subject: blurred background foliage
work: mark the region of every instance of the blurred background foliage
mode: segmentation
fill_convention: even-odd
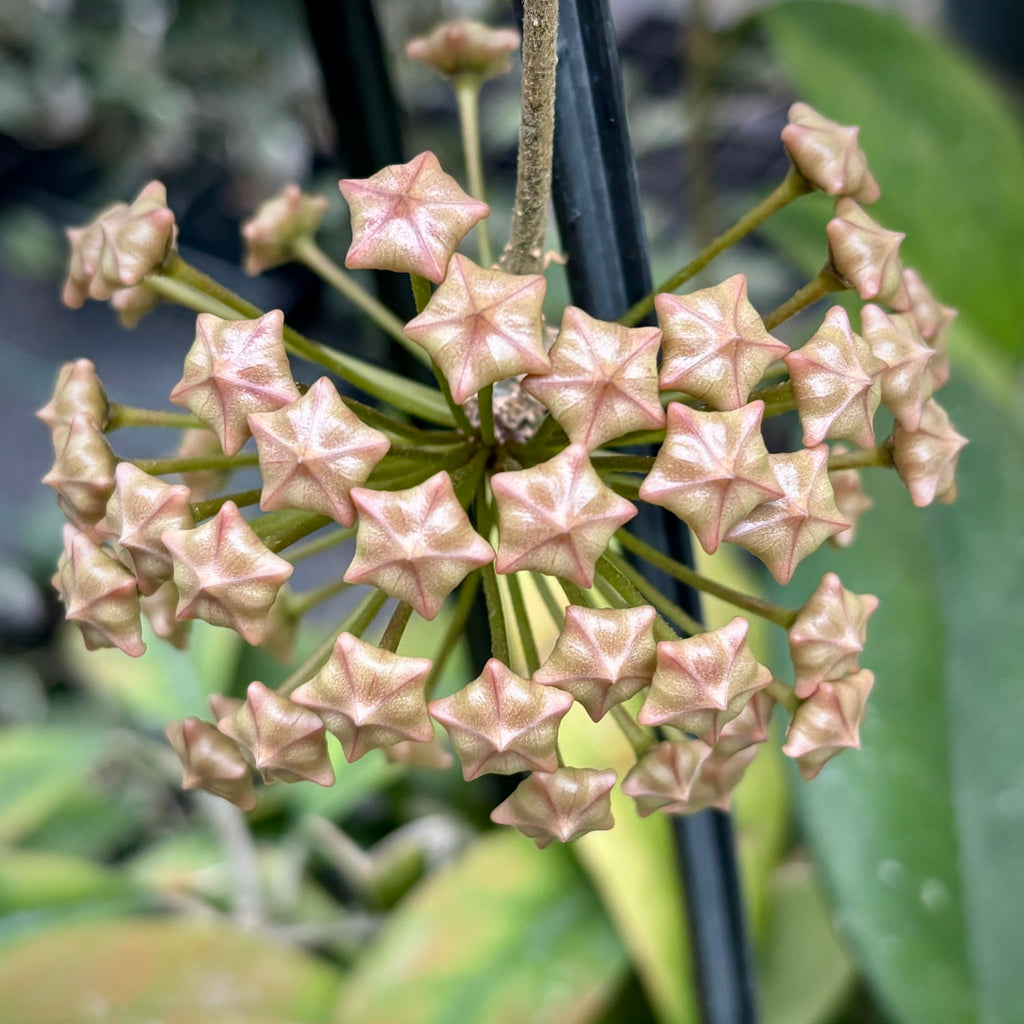
[[[524,838],[489,828],[493,781],[397,768],[376,753],[340,771],[336,787],[271,786],[248,819],[218,799],[178,791],[178,764],[161,735],[168,718],[202,713],[209,692],[240,693],[252,678],[278,678],[283,669],[230,634],[197,624],[188,653],[153,644],[142,661],[85,652],[76,634],[63,629],[47,583],[59,544],[59,515],[38,480],[51,459],[45,430],[31,421],[61,361],[88,354],[116,399],[161,406],[191,335],[189,315],[163,307],[130,335],[98,304],[73,314],[57,307],[64,227],[158,176],[166,180],[188,258],[326,341],[355,331],[352,313],[305,274],[288,267],[250,283],[240,276],[237,225],[256,203],[292,179],[333,197],[324,247],[344,252],[346,222],[335,187],[334,143],[301,5],[291,0],[9,0],[0,7],[0,395],[9,443],[0,453],[0,919],[0,981],[6,1021],[322,1022],[695,1022],[677,874],[665,823],[617,807],[617,829],[540,853]],[[944,301],[962,310],[953,335],[954,379],[941,398],[967,437],[956,505],[917,511],[894,478],[868,479],[875,504],[853,549],[808,559],[783,601],[798,605],[828,567],[852,589],[881,596],[864,661],[878,674],[860,754],[846,754],[806,786],[767,749],[736,796],[737,829],[768,1024],[1009,1024],[1024,1020],[1024,979],[1019,972],[1020,858],[1024,849],[1024,692],[1020,662],[1024,415],[1022,408],[1024,172],[1011,8],[994,20],[996,65],[967,54],[964,41],[982,42],[995,6],[916,3],[881,11],[838,3],[716,4],[649,0],[616,6],[631,119],[657,278],[664,276],[780,178],[787,162],[777,138],[789,101],[799,96],[842,123],[856,123],[883,191],[877,219],[908,234],[904,252]],[[403,40],[461,12],[510,22],[507,3],[378,3],[410,153],[433,147],[448,168],[461,168],[453,102],[443,82],[399,57]],[[703,284],[745,271],[755,304],[769,309],[821,266],[829,204],[821,197],[804,200],[713,265]],[[487,85],[482,106],[496,225],[506,223],[518,117],[515,74]],[[567,718],[566,751],[616,760],[620,739]],[[715,571],[767,591],[771,582],[746,563],[716,555]],[[785,326],[791,340],[811,332],[818,310]],[[465,659],[449,666],[448,690],[469,678]],[[427,628],[406,643],[432,645]]]

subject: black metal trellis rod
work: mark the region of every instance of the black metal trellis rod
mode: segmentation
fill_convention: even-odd
[[[628,135],[615,36],[606,0],[560,0],[553,196],[573,301],[594,316],[612,321],[653,287],[640,207],[634,156]],[[673,818],[673,829],[685,891],[698,996],[705,1024],[752,1024],[757,1019],[752,958],[742,902],[731,817],[713,809],[691,816]],[[689,533],[668,511],[644,505],[631,525],[650,543],[686,564],[693,564]],[[652,570],[648,575],[693,616],[701,618],[697,593]]]

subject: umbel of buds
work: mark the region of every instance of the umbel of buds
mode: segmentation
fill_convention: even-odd
[[[191,268],[173,251],[174,223],[159,184],[69,234],[74,248],[64,300],[170,297],[198,311],[195,335],[169,397],[182,411],[146,411],[110,402],[88,359],[65,365],[40,417],[52,431],[56,463],[46,478],[68,519],[55,585],[89,647],[114,646],[134,657],[144,652],[142,614],[157,637],[187,643],[181,628],[194,618],[234,631],[252,645],[281,646],[305,614],[345,590],[350,604],[316,652],[277,684],[252,681],[243,696],[216,696],[210,722],[194,717],[167,726],[189,788],[204,788],[248,809],[259,797],[252,781],[331,785],[346,763],[378,750],[413,764],[444,764],[450,744],[465,776],[529,773],[492,816],[544,845],[612,827],[609,796],[618,779],[641,815],[724,806],[777,719],[789,719],[782,749],[810,779],[838,752],[855,746],[874,674],[859,664],[876,598],[849,591],[831,571],[795,611],[737,592],[646,545],[628,529],[641,501],[669,509],[709,553],[731,543],[759,558],[781,584],[827,540],[851,544],[855,521],[871,505],[858,480],[864,466],[896,468],[917,506],[954,498],[956,461],[964,443],[933,396],[946,378],[945,335],[953,316],[898,259],[900,235],[876,224],[858,205],[879,195],[856,134],[797,103],[781,136],[793,161],[791,199],[815,187],[839,198],[823,234],[830,290],[847,285],[867,300],[857,328],[839,305],[793,350],[769,329],[801,306],[793,299],[764,316],[751,305],[742,273],[686,295],[667,289],[651,297],[659,325],[606,322],[569,306],[556,329],[544,323],[545,276],[479,264],[458,249],[490,211],[425,153],[364,179],[340,182],[351,212],[352,240],[344,265],[409,274],[419,313],[400,324],[312,241],[327,202],[290,186],[243,227],[252,274],[295,258],[316,269],[436,372],[436,390],[295,333],[278,310],[262,313]],[[515,40],[461,23],[411,45],[410,53],[447,74],[485,77],[503,63]],[[636,752],[633,767],[562,762],[559,726],[576,703],[593,722],[612,717]],[[441,696],[434,691],[476,601],[485,605],[493,654],[476,678]],[[707,631],[649,583],[642,563],[735,604],[738,614],[723,627]],[[110,448],[109,433],[137,423],[185,431],[177,455],[147,461]],[[288,589],[296,561],[353,541],[335,582],[302,594]],[[751,614],[787,630],[792,666],[767,667],[749,643]],[[761,429],[766,418],[793,413],[790,451],[768,451]],[[438,623],[435,647],[409,650],[404,629],[413,616]],[[230,491],[231,474],[255,465],[262,480],[258,490]],[[534,603],[559,626],[547,647],[537,641]],[[293,355],[320,365],[330,376],[296,381]],[[654,456],[633,454],[641,443],[657,447]]]

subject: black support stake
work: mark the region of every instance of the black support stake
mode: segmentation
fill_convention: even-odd
[[[640,208],[635,163],[626,123],[614,30],[606,0],[560,0],[553,198],[573,301],[593,316],[612,321],[651,290],[652,282]],[[754,1024],[757,1018],[752,960],[741,895],[733,832],[729,815],[712,810],[673,818],[673,827],[686,896],[697,986],[704,1024]],[[644,506],[630,525],[650,543],[684,563],[693,564],[689,533],[674,516],[662,509]],[[698,594],[652,570],[647,575],[696,618],[701,617]]]

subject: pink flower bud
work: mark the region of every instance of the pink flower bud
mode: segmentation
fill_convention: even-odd
[[[752,696],[771,682],[772,672],[757,661],[747,643],[749,625],[746,619],[737,616],[724,627],[677,641],[661,642],[657,644],[657,666],[647,698],[637,717],[638,723],[646,726],[668,725],[696,735],[711,747],[717,742],[723,726],[738,716]]]
[[[81,528],[95,533],[97,525],[104,517],[108,501],[114,489],[115,459],[106,438],[90,414],[80,413],[75,415],[65,430],[56,432],[55,437],[62,437],[54,465],[41,481],[58,492],[58,503],[70,522]]]
[[[836,547],[843,548],[849,547],[855,540],[857,526],[860,516],[872,507],[873,501],[865,492],[861,484],[860,470],[855,469],[829,471],[828,477],[833,490],[836,507],[841,517],[849,522],[849,527],[829,538],[829,543]],[[844,454],[850,450],[844,445],[836,445],[832,447],[833,454]]]
[[[356,511],[348,495],[352,487],[364,483],[373,469],[389,450],[390,442],[384,434],[365,425],[347,408],[329,378],[321,377],[303,396],[276,411],[249,415],[248,426],[256,440],[263,483],[260,507],[265,510],[291,508],[323,513],[350,527],[355,522]]]
[[[427,742],[434,737],[433,725],[428,715],[424,688],[431,666],[429,659],[400,656],[370,645],[347,633],[342,633],[336,642],[331,657],[317,675],[294,691],[290,699],[318,713],[331,733],[337,737],[348,761],[355,761],[369,750],[390,746],[400,741]]]
[[[763,502],[783,497],[783,493],[775,479],[761,432],[764,402],[756,401],[727,412],[699,412],[679,403],[669,404],[667,434],[652,469],[640,487],[639,498],[667,508],[688,524],[708,554],[716,552],[722,537],[746,515]]]
[[[809,697],[821,682],[840,679],[859,669],[858,657],[864,646],[868,619],[878,607],[878,599],[872,595],[858,595],[844,588],[836,573],[825,573],[818,587],[801,609],[788,633],[790,651],[796,673],[795,692],[799,698]]]
[[[490,816],[494,823],[513,826],[536,843],[542,850],[553,841],[570,842],[590,832],[611,829],[614,825],[610,804],[610,792],[616,780],[616,771],[561,767],[552,773],[532,772],[510,796],[493,810]]]
[[[69,271],[62,295],[64,304],[74,309],[82,306],[86,298],[106,300],[119,290],[139,285],[145,277],[159,269],[173,246],[176,235],[174,216],[166,204],[166,190],[160,182],[154,181],[148,184],[130,206],[120,202],[106,209],[86,227],[67,230],[71,248]]]
[[[665,425],[665,415],[659,400],[657,358],[661,332],[655,328],[630,328],[592,318],[578,308],[570,306],[565,311],[558,337],[550,352],[551,372],[541,376],[530,375],[522,383],[526,391],[544,403],[572,441],[592,450],[607,441],[634,431],[659,428]]]
[[[185,790],[202,789],[228,800],[247,812],[255,807],[256,799],[253,789],[250,768],[237,744],[219,731],[211,724],[193,717],[170,723],[165,730],[168,739],[181,761],[184,771],[182,786]]]
[[[840,278],[854,288],[862,299],[876,299],[902,312],[910,307],[910,300],[903,282],[903,270],[899,255],[899,249],[905,234],[886,230],[863,211],[852,199],[842,198],[836,203],[835,216],[826,226],[831,264]]]
[[[437,284],[444,280],[449,261],[462,239],[474,225],[490,213],[489,206],[466,194],[454,179],[443,171],[435,155],[427,150],[406,164],[388,166],[367,179],[341,179],[339,187],[351,210],[353,240],[345,260],[346,267],[353,269],[386,269],[401,273],[417,274]]]
[[[586,449],[581,445],[571,445],[556,456],[529,469],[493,474],[491,482],[497,508],[499,541],[495,568],[498,573],[506,574],[526,570],[564,577],[585,588],[593,585],[596,564],[617,529],[637,514],[637,508],[605,484],[591,465]]]
[[[223,734],[238,743],[249,755],[265,782],[281,781],[286,782],[311,781],[325,787],[333,786],[335,775],[326,748],[325,725],[315,713],[277,694],[256,680],[248,685],[246,701],[229,716],[220,720],[216,726]]]
[[[593,721],[599,721],[611,707],[628,699],[650,683],[656,664],[656,651],[653,628],[656,612],[651,606],[615,609],[594,609],[570,605],[566,608],[564,624],[550,656],[533,676],[534,681],[544,686],[554,686],[571,694],[586,710]]]
[[[554,772],[558,767],[556,745],[558,725],[574,701],[570,695],[552,687],[542,686],[513,672],[498,660],[491,658],[478,678],[450,697],[429,702],[429,714],[446,728],[460,759],[466,781],[487,773],[509,774],[521,771]]]
[[[945,410],[932,398],[923,404],[919,426],[915,431],[907,430],[897,421],[893,436],[893,458],[897,471],[907,487],[914,504],[922,508],[935,500],[949,504],[956,498],[955,474],[960,452],[968,440],[955,431]]]
[[[868,304],[861,310],[861,320],[864,336],[874,354],[884,366],[879,376],[882,402],[891,410],[902,425],[911,430],[919,426],[923,402],[929,398],[934,388],[931,365],[935,352],[921,339],[912,316],[897,314],[888,315],[876,305]]]
[[[872,203],[880,197],[880,189],[869,169],[866,158],[858,143],[859,128],[843,126],[824,117],[806,103],[797,102],[789,108],[787,126],[782,129],[781,138],[793,162],[806,179],[817,188],[833,196],[848,196],[864,203]]]
[[[224,320],[210,314],[200,314],[197,319],[195,340],[186,357],[183,377],[170,393],[171,401],[190,410],[217,435],[226,454],[233,455],[240,451],[250,434],[247,418],[250,414],[277,410],[298,398],[299,394],[292,377],[283,339],[284,314],[279,310],[274,310],[255,320]]]
[[[668,813],[684,813],[689,810],[691,791],[705,761],[711,753],[711,748],[699,739],[684,739],[662,741],[646,752],[626,775],[621,786],[622,792],[633,798],[640,816],[645,817],[662,808]]]
[[[343,579],[351,583],[369,583],[411,606],[424,618],[431,620],[438,614],[446,597],[469,573],[494,560],[492,547],[475,530],[456,496],[450,477],[442,470],[414,488],[398,491],[378,491],[354,487],[349,494],[359,514],[355,555]]]
[[[546,374],[551,368],[545,352],[542,307],[547,283],[541,275],[512,275],[502,271],[481,268],[464,256],[456,253],[448,266],[448,273],[421,313],[406,325],[405,334],[424,348],[444,374],[455,402],[461,404],[485,386],[522,373]]]
[[[472,75],[482,80],[507,72],[510,67],[509,55],[520,46],[520,34],[513,29],[494,29],[477,21],[463,18],[441,24],[428,35],[410,40],[405,47],[407,56],[447,76]]]
[[[92,362],[86,358],[61,365],[51,400],[35,414],[49,427],[52,433],[55,451],[59,451],[63,444],[68,429],[77,415],[85,415],[101,430],[106,424],[110,404]]]
[[[314,236],[329,205],[326,197],[306,195],[296,184],[289,184],[276,196],[262,203],[254,215],[242,225],[241,231],[245,244],[244,270],[248,274],[254,276],[292,259],[292,247],[297,238]]]
[[[233,501],[227,501],[213,518],[193,529],[165,530],[160,539],[173,558],[173,576],[180,595],[177,615],[179,619],[199,619],[236,630],[249,644],[260,645],[266,637],[269,613],[280,588],[292,574],[293,566],[269,550],[244,519]]]
[[[847,439],[865,448],[875,445],[873,418],[881,399],[881,387],[876,377],[884,368],[863,338],[853,332],[843,306],[834,306],[828,311],[822,324],[802,348],[785,356],[784,360],[789,371],[803,432],[803,445],[812,448],[826,439]]]
[[[663,333],[663,361],[660,376],[661,390],[679,390],[705,401],[712,409],[731,410],[746,404],[751,390],[760,380],[768,366],[788,352],[788,346],[778,341],[767,332],[760,316],[748,300],[746,276],[737,274],[718,285],[681,296],[662,294],[656,296],[655,305]]]
[[[813,779],[825,763],[844,749],[860,747],[859,728],[863,718],[866,701],[874,682],[874,674],[869,670],[863,669],[841,680],[821,683],[811,696],[800,705],[791,722],[783,752],[796,760],[801,773],[805,779]]]

